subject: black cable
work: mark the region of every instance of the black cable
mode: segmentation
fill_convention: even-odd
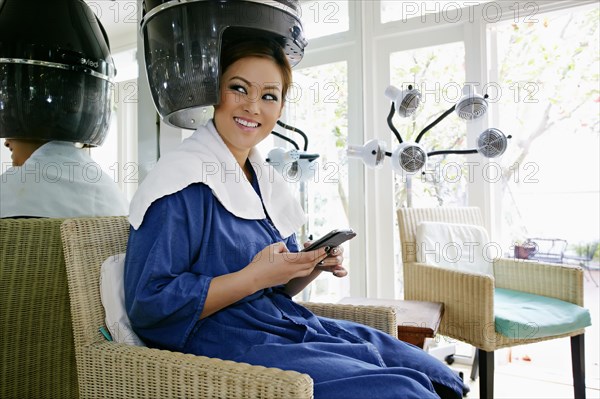
[[[478,153],[478,150],[474,149],[470,149],[468,150],[444,150],[434,151],[427,153],[427,156],[439,155],[448,154],[471,154]]]
[[[298,145],[295,141],[284,135],[274,131],[271,132],[271,133],[276,136],[290,143],[294,146],[296,150],[299,150],[299,146]]]
[[[321,156],[318,154],[310,154],[302,153],[304,154],[299,154],[299,159],[306,159],[310,162],[311,162],[319,158]]]
[[[286,124],[282,122],[279,120],[277,120],[277,124],[282,127],[288,130],[293,131],[299,134],[303,137],[304,141],[304,151],[307,151],[308,144],[308,140],[307,136],[304,132],[297,128]],[[298,149],[299,149],[297,145],[296,147]]]
[[[417,137],[415,141],[417,144],[420,141],[424,134],[436,125],[447,116],[455,110],[456,105],[453,105],[451,108],[446,111],[439,117],[421,131]]]
[[[395,111],[395,107],[393,101],[391,105],[390,111],[387,118],[387,123],[389,127],[395,135],[398,140],[400,144],[403,143],[401,136],[393,124],[392,121],[393,116]]]

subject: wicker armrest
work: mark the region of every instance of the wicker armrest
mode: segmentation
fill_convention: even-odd
[[[319,316],[335,319],[349,320],[373,327],[391,335],[397,338],[397,330],[396,311],[393,307],[381,306],[346,305],[340,304],[322,303],[300,302],[300,304]]]
[[[404,264],[404,299],[444,303],[444,315],[440,324],[439,333],[469,342],[482,342],[491,327],[492,334],[494,330],[493,308],[494,304],[494,278],[489,276],[446,269],[417,262]]]
[[[502,258],[494,261],[494,274],[496,281],[496,287],[516,290],[556,298],[583,306],[583,271],[579,266],[540,262],[528,260]]]
[[[108,342],[91,344],[81,349],[80,357],[79,372],[92,374],[81,378],[87,382],[80,386],[82,397],[125,398],[224,398],[313,398],[313,381],[308,375],[296,372],[258,366],[206,357]]]

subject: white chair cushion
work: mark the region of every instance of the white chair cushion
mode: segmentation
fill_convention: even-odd
[[[138,346],[145,346],[142,340],[137,336],[133,330],[125,308],[124,291],[124,275],[125,253],[123,253],[107,258],[101,267],[100,284],[100,292],[102,304],[104,308],[106,317],[106,325],[112,336],[113,341]]]
[[[499,255],[497,246],[490,243],[486,230],[482,227],[474,225],[434,222],[422,222],[417,225],[416,238],[416,258],[418,262],[450,269],[488,275],[493,276],[493,263],[494,257]]]

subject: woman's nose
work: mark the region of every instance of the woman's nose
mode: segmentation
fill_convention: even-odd
[[[245,111],[251,114],[258,114],[259,112],[259,107],[258,100],[253,98],[248,98],[248,99],[245,103],[244,107]]]

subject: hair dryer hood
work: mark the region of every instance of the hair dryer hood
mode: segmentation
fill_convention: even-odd
[[[229,41],[233,42],[255,36],[270,36],[281,44],[292,66],[301,61],[306,43],[300,18],[300,7],[297,0],[260,1],[256,0],[173,0],[169,1],[145,0],[141,27],[143,38],[146,69],[153,100],[159,114],[167,124],[180,128],[195,129],[205,123],[212,115],[212,109],[205,108],[219,103],[220,48]]]
[[[115,72],[106,34],[96,16],[82,0],[0,0],[0,137],[25,139],[58,140],[84,143],[95,146],[102,143],[108,131],[111,116],[112,82]]]

